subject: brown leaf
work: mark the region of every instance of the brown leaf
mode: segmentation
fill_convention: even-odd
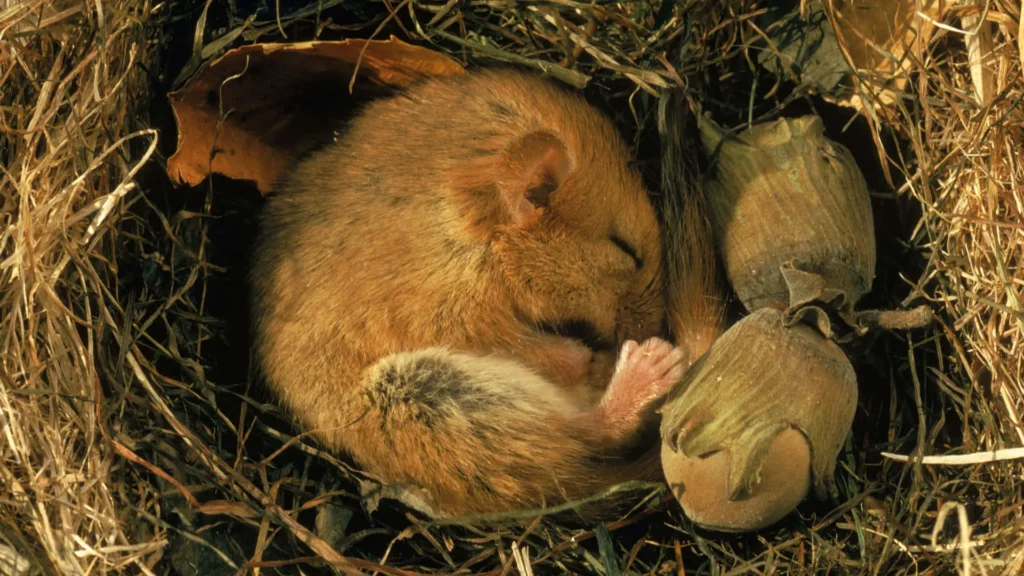
[[[314,146],[331,138],[333,129],[345,116],[356,96],[366,97],[409,84],[426,76],[461,74],[465,70],[456,62],[438,52],[404,43],[393,37],[386,41],[347,40],[280,44],[254,44],[230,51],[201,72],[183,88],[169,95],[178,128],[178,149],[168,162],[168,172],[176,184],[195,185],[212,173],[254,182],[263,193],[269,191],[277,178],[297,157]],[[350,95],[349,86],[355,72],[359,74]]]
[[[940,22],[953,3],[936,0],[857,0],[844,3],[840,9],[839,30],[843,43],[854,66],[866,73],[862,78],[875,80],[875,88],[881,103],[890,106],[898,99],[897,93],[905,88],[908,77],[906,73],[912,66],[915,59],[920,60],[937,29],[936,22]],[[864,105],[859,94],[853,93],[838,102],[862,110]]]

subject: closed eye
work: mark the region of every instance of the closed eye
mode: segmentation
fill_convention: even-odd
[[[637,269],[643,268],[644,261],[633,247],[617,236],[611,236],[610,239],[613,244],[631,258],[634,262]]]

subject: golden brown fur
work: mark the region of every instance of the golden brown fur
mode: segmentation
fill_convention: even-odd
[[[713,236],[707,214],[706,201],[696,160],[700,154],[695,118],[680,91],[665,93],[659,101],[658,125],[662,146],[660,208],[664,225],[665,266],[667,302],[667,322],[674,340],[684,351],[688,366],[697,360],[725,330],[725,310],[724,287],[720,284],[712,241]]]
[[[670,357],[653,339],[636,353],[640,359],[612,375],[619,348],[629,339],[643,341],[662,332],[666,308],[660,235],[655,213],[611,123],[577,96],[533,76],[503,70],[428,81],[398,96],[374,102],[348,126],[339,141],[305,161],[285,180],[266,208],[252,273],[257,350],[267,382],[306,429],[313,429],[329,448],[349,452],[362,466],[386,479],[425,487],[441,514],[499,511],[581,496],[624,479],[661,477],[654,450],[638,462],[623,457],[655,400],[680,376],[678,351],[656,368],[640,356]]]

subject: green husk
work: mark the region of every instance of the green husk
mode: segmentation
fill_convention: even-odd
[[[870,201],[865,180],[848,149],[824,137],[822,122],[816,115],[755,125],[733,137],[707,117],[701,118],[700,129],[705,150],[714,157],[714,166],[705,183],[716,244],[721,252],[729,281],[749,312],[768,307],[782,310],[797,309],[817,301],[847,313],[872,286],[876,257]]]
[[[852,424],[858,393],[853,367],[838,346],[802,323],[788,328],[783,323],[783,313],[771,308],[762,308],[738,322],[723,335],[688,373],[667,399],[662,411],[661,435],[664,444],[691,457],[702,457],[721,450],[730,454],[729,500],[740,499],[751,492],[771,442],[783,430],[794,427],[805,435],[811,449],[812,482],[816,494],[823,498],[835,494],[834,472],[836,459]]]

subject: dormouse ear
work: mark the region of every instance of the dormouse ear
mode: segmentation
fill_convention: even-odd
[[[502,199],[513,222],[520,226],[529,226],[541,217],[551,197],[564,183],[571,171],[571,163],[565,143],[554,133],[547,131],[534,131],[519,138],[504,151],[502,159],[503,164],[499,187]]]

